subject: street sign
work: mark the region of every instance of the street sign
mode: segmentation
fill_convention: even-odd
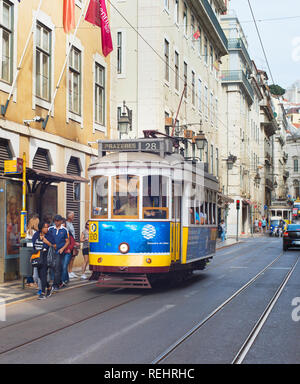
[[[5,160],[4,163],[4,174],[18,174],[23,172],[23,160],[22,158],[18,158],[14,160]]]

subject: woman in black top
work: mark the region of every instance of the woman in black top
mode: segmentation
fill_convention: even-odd
[[[47,296],[50,293],[49,284],[47,280],[47,256],[49,247],[54,244],[54,240],[48,232],[49,224],[45,222],[41,222],[43,223],[39,223],[39,231],[35,232],[32,239],[33,247],[35,251],[40,251],[40,256],[42,260],[41,266],[38,268],[38,272],[42,287],[42,292],[37,299],[46,299],[46,286],[47,288]]]

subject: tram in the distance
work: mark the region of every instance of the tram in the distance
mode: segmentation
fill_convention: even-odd
[[[218,183],[215,177],[205,172],[204,163],[187,161],[179,154],[174,152],[172,139],[149,139],[99,141],[99,156],[96,162],[91,164],[88,171],[91,182],[91,213],[89,234],[90,240],[90,252],[89,259],[90,267],[100,286],[150,288],[155,281],[164,277],[186,278],[193,270],[204,269],[207,262],[213,257],[216,248],[217,228],[217,199]]]

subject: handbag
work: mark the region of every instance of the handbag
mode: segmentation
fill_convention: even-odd
[[[55,266],[55,251],[53,246],[52,246],[50,247],[49,247],[47,255],[47,264],[48,268],[54,268]]]
[[[42,264],[42,259],[40,253],[40,251],[37,252],[32,254],[31,259],[31,263],[33,267],[37,267],[37,268],[41,266]]]

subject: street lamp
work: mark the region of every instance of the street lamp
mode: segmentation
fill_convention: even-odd
[[[199,133],[195,136],[193,138],[193,143],[195,143],[198,150],[204,150],[208,142],[203,131],[202,130],[202,119],[200,122],[200,129]]]
[[[123,111],[121,115],[118,119],[118,129],[120,133],[120,135],[125,134],[127,134],[130,129],[132,126],[132,110],[129,109],[126,105],[125,101],[123,101]]]
[[[261,178],[258,172],[257,172],[254,179],[255,183],[260,184]]]
[[[234,162],[235,163],[237,159],[237,157],[231,154],[230,154],[226,160],[227,162],[227,166],[228,170],[232,170],[233,166]]]

